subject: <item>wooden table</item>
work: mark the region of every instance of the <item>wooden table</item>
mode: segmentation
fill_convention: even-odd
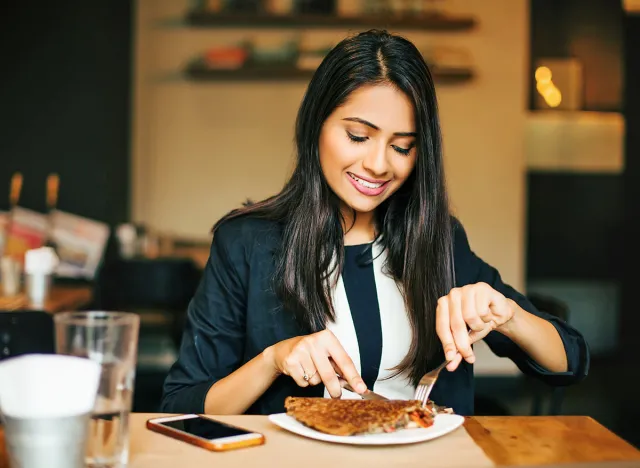
[[[91,303],[93,295],[92,287],[88,286],[64,286],[54,285],[51,290],[49,299],[45,303],[44,308],[40,307],[35,307],[31,305],[24,294],[14,297],[8,297],[0,296],[0,310],[7,310],[11,311],[16,310],[44,310],[53,314],[64,311],[72,311],[81,309]]]
[[[589,417],[577,416],[541,417],[472,417],[465,420],[464,428],[474,441],[497,466],[524,466],[588,462],[623,461],[637,461],[640,465],[640,452]],[[258,448],[223,454],[211,454],[199,449],[148,431],[144,427],[145,420],[158,415],[146,414],[132,414],[131,419],[131,464],[133,468],[149,465],[141,461],[142,452],[153,446],[155,459],[151,465],[166,466],[234,466],[234,462],[253,454],[258,455]],[[306,450],[311,447],[317,457],[319,451],[339,449],[360,458],[368,450],[380,458],[380,463],[392,466],[392,457],[397,457],[399,450],[422,450],[426,457],[435,446],[428,444],[418,444],[405,448],[353,448],[311,441],[292,435],[286,449],[296,452],[296,444],[305,444]],[[249,428],[258,421],[264,426],[265,417],[233,416],[221,418]],[[0,468],[8,468],[3,446],[3,435],[0,427]],[[267,439],[273,441],[278,429],[269,428]],[[260,465],[271,466],[271,461],[275,464],[277,460],[260,459]],[[306,467],[313,466],[313,457],[309,458],[302,464]],[[438,466],[432,463],[426,465],[423,458],[418,466]],[[197,463],[195,458],[209,460],[206,464]],[[189,464],[189,456],[194,456],[193,464]]]
[[[589,417],[581,416],[524,416],[504,417],[488,416],[467,418],[464,427],[474,440],[497,466],[509,465],[516,466],[542,464],[589,462],[626,460],[636,460],[640,462],[640,452],[635,448]]]

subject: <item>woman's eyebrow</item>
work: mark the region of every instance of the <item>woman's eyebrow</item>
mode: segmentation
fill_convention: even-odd
[[[356,117],[348,117],[341,120],[356,122],[363,124],[371,128],[377,130],[381,130],[378,126],[370,122],[360,118]],[[394,132],[394,136],[407,137],[416,137],[416,132]]]

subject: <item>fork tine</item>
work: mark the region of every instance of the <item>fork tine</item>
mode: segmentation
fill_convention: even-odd
[[[425,387],[425,391],[423,397],[421,401],[422,401],[423,406],[427,405],[429,396],[431,391],[432,386],[428,387]]]
[[[426,405],[428,401],[429,396],[431,389],[430,385],[429,387],[425,386],[425,390],[422,396],[421,402],[422,401],[424,406],[425,405]]]
[[[428,398],[441,370],[445,368],[450,361],[445,360],[444,362],[423,376],[420,380],[415,390],[414,395],[414,400],[418,400],[422,402],[422,405],[426,405],[428,402]]]

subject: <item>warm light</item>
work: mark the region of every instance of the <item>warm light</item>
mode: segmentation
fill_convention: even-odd
[[[550,107],[558,107],[562,101],[562,97],[561,93],[558,89],[554,87],[548,94],[544,96],[547,103]]]
[[[535,78],[538,83],[547,83],[551,82],[552,75],[551,70],[547,67],[543,66],[536,68],[535,74]]]
[[[562,101],[562,96],[560,91],[554,84],[551,79],[552,77],[552,72],[548,67],[542,66],[537,68],[535,72],[536,88],[539,93],[550,107],[558,107]]]
[[[549,83],[537,83],[536,88],[539,93],[543,96],[544,96],[546,91],[547,93],[550,88],[551,90],[551,86],[553,86],[553,84]]]

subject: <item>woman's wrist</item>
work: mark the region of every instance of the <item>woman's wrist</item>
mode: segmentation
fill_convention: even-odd
[[[275,363],[276,348],[271,346],[229,375],[212,385],[205,398],[205,412],[209,414],[242,414],[270,387],[280,374],[277,369]]]
[[[524,319],[523,314],[528,313],[522,309],[516,302],[509,298],[506,299],[512,311],[510,319],[502,325],[495,330],[513,340],[519,335]]]
[[[516,344],[535,361],[544,368],[552,372],[566,372],[568,368],[567,354],[561,338],[555,326],[547,320],[525,310],[512,300],[509,299],[513,312],[512,318],[496,329],[510,339]]]
[[[276,355],[277,349],[276,351],[277,343],[268,347],[261,353],[262,363],[269,371],[273,373],[274,377],[278,377],[281,373],[278,369],[276,362]]]

